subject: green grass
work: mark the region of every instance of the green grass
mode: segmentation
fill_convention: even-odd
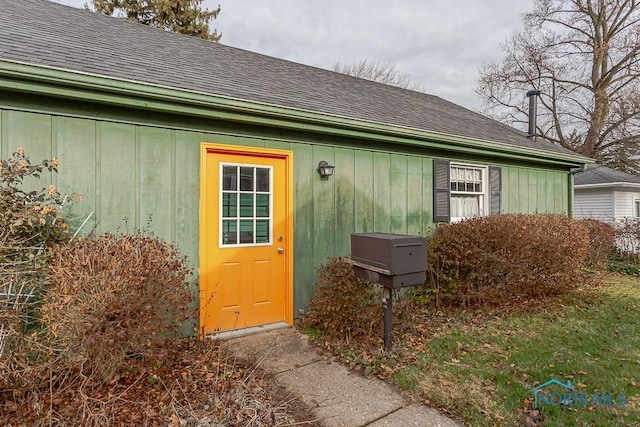
[[[621,257],[611,258],[609,262],[609,267],[610,271],[623,274],[630,275],[640,276],[640,260],[628,257],[626,258]]]
[[[308,335],[311,339],[316,340],[320,339],[324,333],[320,330],[315,328],[309,327],[305,327],[304,329],[304,333]]]
[[[634,426],[640,424],[640,281],[637,277],[609,276],[603,286],[591,291],[577,291],[552,304],[542,305],[534,312],[495,315],[464,313],[422,317],[399,341],[396,351],[405,356],[389,380],[416,399],[428,402],[472,425],[525,425],[527,417],[537,425],[560,426]],[[626,398],[626,404],[618,407],[605,407],[591,404],[584,406],[565,406],[543,405],[538,413],[533,407],[533,387],[552,379],[564,382],[571,380],[576,392],[590,396],[594,393],[611,392],[615,400],[619,393]],[[550,388],[551,392],[559,392],[563,390]]]

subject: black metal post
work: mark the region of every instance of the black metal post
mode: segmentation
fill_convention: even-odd
[[[392,289],[387,287],[383,287],[383,298],[382,298],[384,310],[384,347],[385,351],[391,351],[392,347]]]

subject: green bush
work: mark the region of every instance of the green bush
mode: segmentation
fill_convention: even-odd
[[[561,215],[541,215],[503,214],[467,220],[461,222],[439,226],[429,243],[428,254],[430,286],[435,288],[438,298],[456,304],[486,303],[495,304],[521,299],[560,294],[580,283],[588,248],[588,233],[584,226],[577,221]]]
[[[379,334],[382,316],[381,292],[380,288],[356,277],[351,264],[341,258],[330,258],[327,263],[320,266],[317,271],[318,285],[310,303],[309,313],[303,319],[304,326],[321,330],[327,340],[349,342]]]
[[[605,222],[593,219],[582,219],[578,221],[584,227],[588,234],[589,242],[588,250],[586,255],[585,266],[590,269],[599,271],[603,271],[607,269],[609,259],[615,251],[615,243],[616,231],[614,227]]]
[[[75,241],[58,249],[52,259],[50,269],[51,284],[43,300],[41,313],[50,344],[59,358],[61,367],[80,367],[86,376],[92,375],[95,380],[107,382],[127,365],[127,358],[144,356],[167,336],[175,333],[187,317],[192,298],[189,281],[190,271],[185,257],[181,256],[177,249],[153,235],[138,232],[130,235],[108,233]]]

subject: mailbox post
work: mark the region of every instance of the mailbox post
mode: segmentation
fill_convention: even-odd
[[[392,347],[392,290],[406,287],[422,285],[426,281],[427,261],[427,248],[426,239],[420,236],[383,233],[352,233],[351,238],[351,263],[357,277],[383,286],[384,326],[384,344],[385,350],[390,351]]]

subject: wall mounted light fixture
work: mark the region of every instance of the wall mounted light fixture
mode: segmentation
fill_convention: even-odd
[[[330,165],[325,161],[323,160],[319,162],[317,171],[322,179],[327,180],[329,176],[333,175],[334,170],[335,166]]]

